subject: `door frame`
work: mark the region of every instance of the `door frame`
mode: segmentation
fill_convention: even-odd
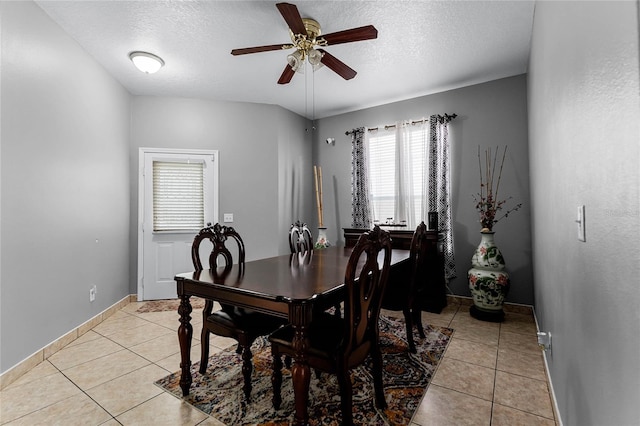
[[[212,223],[218,222],[219,212],[219,150],[185,149],[159,148],[140,147],[138,154],[139,158],[138,167],[138,215],[137,238],[138,247],[137,254],[137,301],[143,301],[144,255],[144,242],[145,192],[145,177],[144,173],[145,165],[145,158],[147,154],[159,154],[194,155],[211,155],[214,157],[213,166],[213,174],[214,178],[213,187],[213,199]]]

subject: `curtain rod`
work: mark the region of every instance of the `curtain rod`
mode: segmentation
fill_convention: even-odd
[[[446,114],[442,115],[437,115],[438,122],[448,122],[456,118],[458,114]],[[420,123],[424,123],[430,119],[425,118],[421,120],[413,120],[407,123],[414,125]],[[396,127],[396,124],[392,124],[386,125],[384,127],[385,130]],[[376,131],[380,128],[375,127],[373,128],[367,128],[368,131]],[[344,135],[350,135],[355,131],[351,130],[352,131],[346,131]]]

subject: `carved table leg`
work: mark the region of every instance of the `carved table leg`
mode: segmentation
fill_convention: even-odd
[[[298,426],[306,426],[308,423],[308,413],[307,409],[310,380],[310,368],[307,362],[306,356],[309,345],[307,333],[307,327],[311,319],[312,306],[304,304],[291,307],[293,315],[289,315],[294,331],[294,335],[293,344],[295,352],[294,362],[291,370],[294,394],[295,406],[295,411],[294,424]]]
[[[181,371],[180,386],[184,397],[189,394],[189,389],[192,382],[192,378],[190,369],[191,365],[190,354],[193,330],[192,326],[190,323],[192,308],[188,295],[180,295],[180,304],[178,309],[180,325],[178,329],[178,338],[180,346],[181,358],[181,364],[180,362]]]

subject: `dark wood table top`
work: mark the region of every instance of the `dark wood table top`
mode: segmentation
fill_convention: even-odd
[[[176,275],[176,280],[197,282],[201,288],[209,285],[225,292],[234,293],[250,294],[256,298],[288,303],[297,303],[317,297],[327,295],[340,289],[343,282],[347,264],[352,248],[338,247],[331,247],[314,251],[310,259],[305,259],[296,255],[279,256],[246,262],[243,272],[239,265],[235,264],[225,273],[223,268],[219,268],[215,272],[208,269],[197,272],[183,273]],[[391,265],[396,264],[405,260],[409,257],[409,251],[394,249],[392,253]]]

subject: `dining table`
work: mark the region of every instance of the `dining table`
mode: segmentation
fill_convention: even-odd
[[[179,274],[175,276],[180,303],[178,308],[179,318],[178,338],[181,356],[181,373],[180,384],[183,396],[187,396],[192,382],[190,353],[193,330],[190,322],[192,310],[190,296],[203,298],[288,319],[294,330],[294,342],[295,354],[291,370],[294,394],[294,425],[308,425],[307,403],[311,374],[306,358],[306,350],[309,346],[307,331],[316,308],[328,308],[344,300],[344,278],[347,264],[353,248],[338,246],[309,251],[304,254],[290,254],[248,261],[243,264],[228,265],[215,269],[207,269]],[[390,274],[405,272],[410,252],[403,249],[392,249]]]

